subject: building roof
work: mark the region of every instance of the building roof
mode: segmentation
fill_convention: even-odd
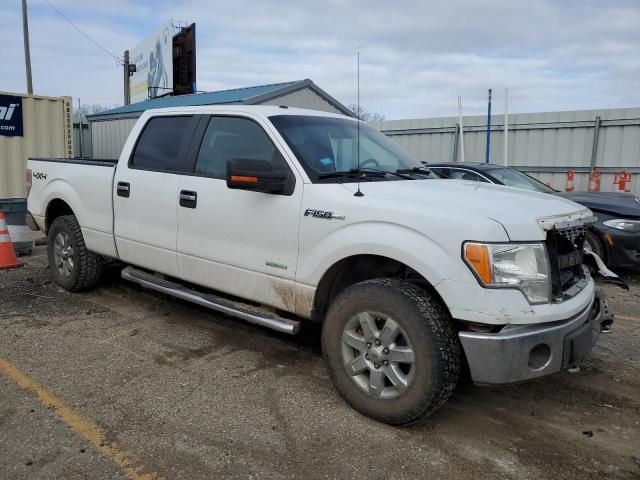
[[[146,110],[150,109],[181,106],[232,104],[258,104],[308,87],[344,114],[354,116],[353,112],[321,89],[309,79],[302,80],[225,90],[177,96],[170,96],[148,100],[118,107],[91,115],[86,118],[92,121],[104,120],[118,118],[137,117]]]

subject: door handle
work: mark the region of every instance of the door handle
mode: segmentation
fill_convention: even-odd
[[[179,195],[179,202],[180,206],[187,208],[196,208],[197,204],[197,192],[194,191],[182,190]]]
[[[127,182],[118,182],[117,185],[117,194],[118,196],[128,198],[130,195],[130,184]]]

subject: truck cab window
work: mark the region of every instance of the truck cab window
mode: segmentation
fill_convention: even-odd
[[[140,136],[131,159],[131,166],[137,169],[166,171],[181,171],[182,155],[191,137],[193,116],[177,116],[175,117],[154,117],[146,125]]]
[[[221,116],[211,118],[203,139],[198,155],[194,173],[222,179],[226,178],[226,168],[228,160],[237,159],[263,160],[272,163],[274,169],[285,167],[285,162],[280,153],[260,126],[252,120],[238,117],[228,117]]]

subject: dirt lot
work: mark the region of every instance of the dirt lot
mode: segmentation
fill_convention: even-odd
[[[319,351],[319,331],[311,327],[293,339],[125,284],[114,275],[102,288],[88,294],[69,294],[52,283],[46,269],[44,247],[38,247],[22,269],[0,271],[0,382],[0,478],[150,478],[434,478],[589,478],[640,479],[640,275],[625,273],[631,292],[606,285],[614,311],[619,315],[612,333],[603,337],[579,373],[565,373],[526,384],[502,388],[461,387],[438,415],[415,427],[395,428],[376,423],[352,411],[333,391]]]

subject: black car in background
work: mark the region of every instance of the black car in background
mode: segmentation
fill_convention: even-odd
[[[585,206],[592,210],[597,217],[597,221],[587,234],[585,242],[587,247],[597,254],[611,267],[640,267],[640,198],[628,193],[618,192],[560,192],[546,185],[534,178],[513,168],[487,163],[435,163],[427,164],[428,168],[443,178],[466,180],[497,184],[561,196]]]

